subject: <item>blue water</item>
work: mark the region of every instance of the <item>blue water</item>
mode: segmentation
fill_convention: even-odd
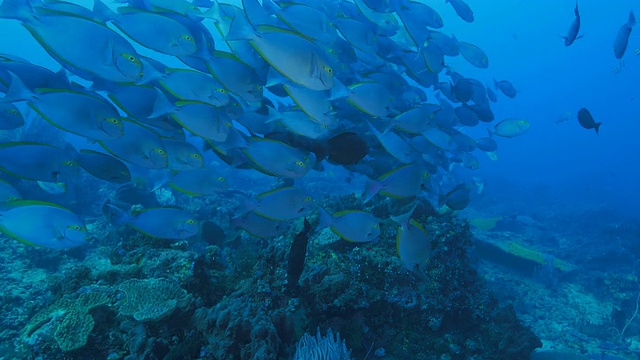
[[[489,58],[489,69],[476,69],[459,56],[445,61],[453,70],[493,87],[493,79],[510,80],[518,91],[515,100],[498,93],[499,102],[490,104],[497,121],[512,117],[525,119],[532,125],[527,133],[513,138],[498,138],[497,161],[476,150],[479,170],[455,169],[450,174],[471,184],[473,175],[485,182],[482,191],[472,188],[470,206],[452,216],[472,221],[472,241],[467,245],[446,238],[442,229],[464,232],[459,222],[437,212],[439,193],[424,193],[417,197],[437,209],[421,213],[436,258],[453,260],[445,245],[463,249],[456,255],[472,264],[465,276],[477,270],[477,282],[434,277],[436,264],[423,277],[405,269],[398,260],[395,249],[396,226],[388,217],[410,209],[409,201],[383,199],[379,194],[372,203],[364,204],[361,196],[367,177],[325,162],[324,171],[313,171],[294,183],[312,194],[318,204],[332,211],[355,209],[371,212],[383,220],[381,240],[373,244],[348,243],[327,231],[312,234],[303,277],[305,294],[283,295],[287,252],[303,225],[298,219],[283,236],[259,240],[229,224],[244,200],[288,182],[253,171],[234,169],[209,152],[204,153],[206,164],[213,164],[231,183],[231,189],[209,197],[192,197],[168,190],[152,195],[163,205],[175,205],[190,211],[200,222],[211,221],[221,225],[225,239],[207,243],[200,234],[190,240],[157,242],[130,229],[109,224],[102,216],[101,206],[118,188],[95,180],[70,185],[70,191],[63,195],[46,194],[24,181],[19,189],[33,192],[22,197],[58,203],[78,213],[89,226],[90,245],[61,251],[30,247],[3,235],[0,252],[9,259],[0,268],[6,287],[0,305],[7,314],[1,339],[1,349],[12,349],[5,359],[138,359],[293,359],[296,343],[303,333],[316,334],[316,328],[339,330],[355,358],[414,359],[527,358],[521,354],[507,356],[479,343],[464,328],[465,318],[448,319],[450,308],[429,302],[428,296],[436,294],[456,306],[455,297],[429,282],[440,284],[454,282],[473,299],[490,290],[501,306],[514,307],[519,323],[531,329],[542,343],[536,358],[636,359],[640,353],[640,320],[635,315],[640,279],[640,171],[638,164],[640,49],[640,29],[633,28],[622,64],[613,54],[613,40],[632,9],[640,15],[640,8],[634,0],[580,0],[581,37],[567,48],[562,38],[573,19],[574,1],[468,0],[476,18],[473,23],[462,22],[447,2],[426,0],[445,20],[443,32],[483,48]],[[183,289],[174,290],[179,298],[193,296],[194,301],[154,322],[139,321],[121,309],[123,284],[132,279],[171,279]],[[58,299],[77,299],[84,293],[108,292],[110,298],[90,309],[96,323],[86,345],[64,352],[55,333],[61,321],[54,315]],[[16,55],[57,72],[60,67],[16,20],[0,19],[0,53]],[[584,106],[602,124],[599,133],[581,127],[575,115]],[[186,67],[171,56],[159,54],[135,44],[136,51],[172,66]],[[489,125],[482,123],[474,128],[458,128],[473,138],[486,137]],[[90,141],[78,137],[70,140],[76,148],[97,146]],[[494,218],[494,226],[474,228],[473,223]],[[419,326],[397,320],[425,316]],[[423,331],[433,337],[424,344],[418,342]],[[238,332],[265,332],[267,339]],[[220,38],[216,37],[216,48],[228,51]],[[44,310],[45,320],[33,321]],[[91,1],[74,2],[91,8]],[[205,20],[207,27],[215,34],[211,21]],[[555,259],[569,265],[556,267]],[[415,304],[426,304],[419,312]],[[248,327],[242,328],[243,315]]]

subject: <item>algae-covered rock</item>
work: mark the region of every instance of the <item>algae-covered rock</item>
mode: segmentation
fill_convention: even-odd
[[[125,294],[125,298],[121,304],[119,310],[121,314],[133,316],[137,321],[157,321],[166,317],[173,313],[176,308],[186,309],[190,304],[192,296],[189,294],[176,283],[166,279],[159,278],[157,279],[134,279],[126,281],[120,284],[119,289]]]

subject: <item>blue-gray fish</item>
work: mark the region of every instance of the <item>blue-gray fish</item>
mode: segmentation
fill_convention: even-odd
[[[494,79],[494,86],[495,88],[500,90],[503,94],[510,98],[515,98],[517,94],[517,91],[514,86],[510,81],[506,80],[501,80],[499,81]]]
[[[283,187],[257,195],[257,202],[249,201],[245,206],[245,211],[252,211],[257,214],[273,220],[283,221],[297,218],[307,216],[314,206],[313,198],[307,194],[307,192],[299,188],[293,187]]]
[[[63,71],[54,72],[44,67],[32,64],[26,60],[18,57],[7,54],[0,54],[0,92],[6,93],[11,84],[10,72],[14,74],[24,83],[26,87],[32,91],[38,88],[70,88],[71,86],[65,72]]]
[[[79,246],[86,243],[87,231],[83,221],[76,215],[69,210],[56,204],[29,200],[19,200],[3,203],[0,207],[0,232],[28,245],[45,247],[55,249],[64,249]]]
[[[331,43],[338,37],[335,27],[331,26],[331,21],[325,13],[313,7],[306,4],[296,3],[291,3],[284,7],[276,13],[276,16],[289,27],[294,30],[307,37],[326,43]]]
[[[168,156],[168,168],[177,171],[186,171],[204,168],[204,160],[202,154],[194,145],[189,142],[182,140],[166,139],[162,139],[166,151]]]
[[[117,109],[107,101],[96,93],[68,91],[64,90],[46,90],[38,94],[36,98],[28,102],[29,106],[37,112],[43,118],[53,125],[68,132],[94,140],[105,140],[122,136],[124,132],[123,124]]]
[[[574,13],[575,17],[568,30],[566,35],[563,37],[565,41],[565,46],[571,46],[575,40],[580,38],[583,36],[579,34],[581,21],[580,20],[580,16],[578,7],[578,3],[576,0],[576,4],[574,9]]]
[[[487,68],[489,65],[487,56],[485,52],[477,46],[466,42],[459,42],[459,48],[460,52],[465,59],[472,65],[479,68]]]
[[[229,96],[224,86],[210,75],[195,71],[183,69],[175,69],[169,71],[164,78],[159,80],[160,85],[172,95],[181,100],[187,100],[204,102],[214,106],[220,107],[229,103]]]
[[[22,197],[18,191],[10,184],[4,180],[0,179],[0,203],[3,203],[9,201],[13,201],[22,199]]]
[[[526,120],[514,118],[509,118],[498,122],[500,123],[495,124],[493,131],[490,131],[490,134],[494,134],[498,136],[505,137],[509,138],[521,135],[528,131],[531,125]]]
[[[423,185],[429,181],[429,174],[424,167],[416,163],[401,166],[379,177],[377,181],[369,181],[366,186],[365,191],[365,202],[370,200],[375,194],[379,193],[385,196],[396,198],[403,198],[415,196],[420,192]]]
[[[232,29],[227,37],[228,40],[237,40],[246,39],[253,48],[276,70],[290,80],[312,90],[324,90],[331,89],[334,84],[334,78],[333,71],[325,58],[321,49],[314,43],[290,31],[276,27],[263,25],[258,26],[257,32],[253,32],[250,26],[240,23],[236,25],[242,17],[236,17],[232,25]]]
[[[462,0],[446,0],[444,1],[450,3],[454,10],[462,20],[470,23],[474,21],[474,15],[472,10],[467,3]]]
[[[237,95],[247,102],[260,102],[263,98],[263,87],[262,81],[255,70],[250,66],[244,62],[235,55],[230,53],[219,51],[213,53],[213,60],[207,63],[207,66],[212,75],[224,85],[231,92]]]
[[[391,219],[400,225],[397,231],[396,242],[397,253],[405,267],[409,270],[415,272],[424,271],[431,254],[431,247],[429,238],[425,229],[416,220],[411,219],[415,206],[408,212],[398,216],[392,216]]]
[[[279,221],[266,218],[253,212],[249,212],[241,216],[231,219],[231,225],[237,228],[241,228],[254,237],[265,238],[273,238],[282,235],[288,230],[289,226],[288,222]]]
[[[279,141],[269,139],[251,138],[248,146],[244,149],[244,153],[255,165],[257,170],[269,175],[273,176],[289,178],[295,178],[303,176],[312,169],[315,163],[315,158],[310,154]]]
[[[176,109],[170,113],[171,118],[192,133],[203,138],[219,142],[225,141],[229,134],[232,127],[231,120],[223,107],[216,107],[206,103],[195,101],[180,101],[176,103]]]
[[[369,128],[376,138],[387,152],[402,163],[407,164],[414,161],[416,153],[411,147],[405,139],[391,130],[384,133],[379,132],[372,124],[368,122]]]
[[[126,223],[131,227],[140,232],[151,237],[158,238],[180,240],[192,237],[199,232],[198,222],[194,219],[192,215],[180,209],[172,208],[154,208],[150,209],[146,209],[136,215]]]
[[[228,189],[230,185],[228,180],[213,169],[205,168],[181,172],[171,178],[168,184],[171,187],[176,190],[191,196],[200,196],[211,195]]]
[[[78,162],[81,167],[90,174],[95,177],[112,183],[126,183],[131,181],[131,173],[127,166],[120,160],[110,155],[103,153],[87,149],[79,150],[78,157]]]
[[[11,130],[19,128],[24,125],[24,119],[22,115],[18,109],[14,104],[8,103],[0,103],[0,130]]]
[[[633,27],[636,23],[636,19],[632,10],[626,23],[620,27],[616,36],[613,46],[614,50],[614,54],[617,59],[621,59],[626,51],[628,44],[629,37]]]
[[[101,78],[118,82],[135,82],[142,78],[143,68],[138,55],[131,44],[119,34],[100,23],[76,16],[50,15],[43,15],[33,16],[28,6],[28,2],[20,0],[5,0],[0,7],[0,17],[18,19],[46,51],[63,66],[77,75],[90,80]]]
[[[176,56],[185,56],[194,54],[197,50],[194,34],[189,29],[170,17],[158,13],[130,7],[122,7],[118,9],[119,14],[114,16],[113,23],[116,27],[129,37],[143,46],[161,53]]]
[[[101,141],[98,142],[102,147],[115,156],[127,162],[143,167],[151,169],[163,169],[168,167],[168,156],[161,139],[155,133],[136,123],[128,121],[124,123],[125,128],[124,135],[120,137]]]
[[[125,224],[147,236],[163,239],[182,240],[196,235],[199,231],[198,221],[195,220],[192,215],[181,209],[172,207],[160,208],[149,208],[133,214],[128,214],[112,205],[107,204],[111,216],[110,221],[117,226]]]
[[[55,182],[66,182],[75,179],[79,171],[78,164],[74,154],[69,151],[58,148],[48,144],[32,142],[9,142],[0,144],[0,169],[14,176],[24,179],[36,181]]]
[[[379,220],[369,213],[364,211],[354,210],[346,210],[337,212],[332,215],[328,214],[325,210],[319,207],[320,217],[320,228],[328,227],[337,235],[343,239],[350,242],[367,242],[376,241],[380,233]]]

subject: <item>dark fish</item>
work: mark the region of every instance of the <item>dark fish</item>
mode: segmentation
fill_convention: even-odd
[[[633,11],[631,11],[629,15],[628,21],[619,29],[616,37],[614,41],[614,54],[617,59],[621,59],[626,51],[628,44],[628,40],[633,26],[635,25],[636,21]]]
[[[298,281],[303,271],[309,237],[311,230],[311,225],[305,217],[304,222],[304,226],[300,233],[293,240],[288,257],[287,282],[287,291],[291,292],[296,290],[298,286]]]
[[[207,244],[220,246],[224,244],[225,239],[225,235],[224,230],[221,226],[211,221],[206,221],[202,223],[202,238]]]
[[[599,128],[602,123],[596,123],[591,114],[586,108],[581,108],[578,112],[578,120],[581,126],[586,129],[595,129],[595,130],[598,135],[599,129]]]
[[[346,165],[351,165],[355,164],[366,156],[369,150],[367,143],[354,132],[344,132],[332,138],[327,141],[329,154],[328,161],[335,164]]]
[[[468,186],[463,183],[459,184],[453,189],[447,193],[441,196],[439,200],[439,206],[445,205],[453,210],[462,210],[468,206],[470,199],[470,190]]]
[[[576,5],[574,10],[575,18],[568,29],[567,34],[563,37],[565,41],[565,46],[569,46],[577,39],[582,37],[582,35],[579,35],[580,25],[580,17],[577,0]]]

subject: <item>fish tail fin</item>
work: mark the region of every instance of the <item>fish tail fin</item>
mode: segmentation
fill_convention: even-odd
[[[26,87],[24,83],[17,75],[10,71],[8,71],[11,79],[10,85],[4,98],[0,99],[0,103],[1,102],[7,103],[12,102],[30,100],[37,98],[36,94]]]
[[[251,25],[255,28],[260,25],[268,24],[271,22],[270,19],[271,11],[276,11],[276,9],[269,5],[269,1],[264,0],[262,5],[258,0],[242,0],[242,4],[245,11],[246,16]]]
[[[365,199],[364,201],[365,203],[371,200],[376,194],[380,192],[383,187],[383,183],[381,181],[377,181],[371,180],[373,181],[368,181],[365,188]]]
[[[406,213],[399,215],[395,216],[391,216],[391,220],[401,225],[403,225],[408,224],[414,211],[417,206],[417,202],[411,209],[411,210]]]
[[[118,14],[112,10],[101,0],[94,0],[93,11],[93,17],[96,21],[105,23],[114,20]]]
[[[107,219],[110,224],[115,227],[119,227],[125,224],[131,220],[132,216],[108,202],[103,205],[103,214]]]
[[[156,88],[156,93],[157,95],[154,104],[152,114],[149,115],[149,118],[153,118],[158,117],[169,114],[176,110],[176,105],[172,104],[164,93],[160,90]]]
[[[574,10],[574,14],[577,18],[578,17],[580,16],[579,11],[578,5],[578,1],[576,1],[576,4]]]
[[[594,128],[597,134],[599,133],[599,129],[602,124],[603,123],[595,123]]]
[[[36,18],[31,2],[32,1],[20,0],[4,0],[0,6],[0,18],[14,19],[19,20],[24,22],[28,22]]]
[[[324,209],[322,207],[318,206],[320,221],[318,228],[318,230],[332,225],[334,221],[333,217]]]
[[[247,19],[243,16],[236,16],[231,23],[228,33],[224,37],[225,41],[244,40],[250,40],[256,37],[255,31]]]
[[[628,24],[630,27],[635,26],[636,23],[636,19],[634,14],[632,10],[631,10],[629,15]]]
[[[241,201],[239,209],[239,213],[236,217],[241,217],[250,212],[256,209],[257,205],[256,203],[249,198],[243,198]]]

